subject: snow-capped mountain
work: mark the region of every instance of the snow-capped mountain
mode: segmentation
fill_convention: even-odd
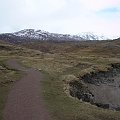
[[[68,41],[67,40],[69,41],[74,40],[84,40],[79,36],[74,36],[66,34],[63,34],[51,33],[44,31],[40,30],[28,29],[24,29],[26,30],[22,30],[18,32],[13,33],[13,35],[17,36],[22,37],[33,39],[40,40],[59,40],[57,41],[62,40]]]
[[[77,36],[84,38],[82,39],[86,40],[107,40],[108,38],[104,36],[97,35],[89,32],[84,32],[86,33],[82,33]]]
[[[75,40],[104,40],[108,39],[103,36],[99,36],[92,33],[82,33],[78,35],[72,35],[64,34],[50,33],[45,31],[39,30],[35,31],[34,29],[24,29],[26,30],[22,30],[18,32],[13,33],[13,35],[24,37],[29,37],[35,39],[40,39],[45,40],[50,37],[60,38],[63,39],[61,38],[66,39],[64,38]]]
[[[78,35],[74,35],[64,34],[50,33],[45,31],[39,30],[29,29],[25,29],[14,33],[10,33],[0,34],[0,39],[3,39],[10,42],[19,43],[21,42],[37,40],[37,41],[41,40],[45,40],[60,41],[79,41],[94,40],[104,40],[108,39],[102,36],[98,36],[91,33],[83,33]]]

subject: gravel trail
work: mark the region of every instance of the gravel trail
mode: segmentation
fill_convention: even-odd
[[[22,71],[26,73],[19,81],[14,84],[8,96],[8,97],[4,112],[4,120],[51,120],[50,116],[46,107],[45,104],[42,94],[41,87],[41,82],[43,79],[42,75],[39,71],[32,69],[28,69],[23,67],[16,62],[16,60],[10,60],[7,62],[9,66],[15,69]]]

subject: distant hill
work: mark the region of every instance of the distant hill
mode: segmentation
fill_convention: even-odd
[[[18,43],[30,41],[49,41],[47,40],[52,41],[60,41],[58,42],[63,41],[79,41],[94,40],[104,40],[108,39],[103,36],[98,36],[91,33],[87,33],[76,35],[62,34],[54,33],[50,33],[45,31],[39,30],[29,29],[25,29],[14,33],[8,33],[0,34],[0,39],[3,40],[13,43]]]

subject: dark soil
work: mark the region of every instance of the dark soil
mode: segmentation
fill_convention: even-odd
[[[15,69],[22,71],[24,71],[26,74],[23,78],[14,84],[8,96],[8,97],[4,112],[4,120],[50,120],[50,116],[46,107],[45,104],[42,94],[41,87],[41,81],[43,80],[43,76],[42,75],[39,71],[32,69],[27,69],[19,65],[16,61],[17,60],[12,60],[8,61],[9,66],[10,66]]]
[[[76,81],[73,82],[69,84],[70,86],[70,92],[71,96],[76,97],[79,99],[81,99],[86,102],[90,102],[90,103],[99,107],[106,108],[104,109],[109,109],[120,110],[120,64],[112,64],[110,69],[107,70],[109,71],[103,71],[93,72],[89,74],[87,74],[80,78],[80,80],[76,82]]]

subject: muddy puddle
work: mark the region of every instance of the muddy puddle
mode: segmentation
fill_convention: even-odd
[[[70,95],[79,99],[81,99],[86,102],[90,102],[90,103],[99,107],[107,109],[118,110],[120,111],[120,64],[112,64],[110,69],[106,72],[101,71],[94,73],[84,75],[79,81],[70,83]]]

